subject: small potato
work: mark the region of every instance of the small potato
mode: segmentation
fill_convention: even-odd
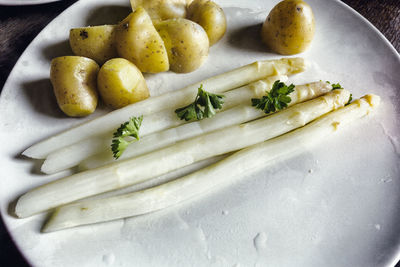
[[[284,55],[290,55],[299,53],[305,51],[309,46],[313,40],[315,28],[314,16],[311,8],[308,4],[301,0],[284,0],[276,5],[271,11],[267,17],[262,27],[261,36],[263,41],[268,47],[274,51]]]
[[[117,109],[144,99],[149,98],[149,91],[144,78],[141,72],[134,64],[127,60],[122,58],[115,58],[106,62],[100,69],[97,80],[98,88],[99,92],[104,103],[114,109]]]
[[[106,61],[112,58],[117,57],[117,52],[114,41],[114,31],[117,25],[103,25],[101,26],[86,27],[78,28],[74,28],[70,30],[69,41],[72,50],[74,54],[78,56],[82,56],[90,58],[96,61],[97,63],[102,64]]]
[[[214,2],[209,0],[194,0],[190,5],[188,9],[188,13],[187,18],[197,23],[202,26],[205,30],[209,38],[210,46],[216,43],[222,38],[226,31],[227,24],[225,15],[221,7]]]
[[[174,18],[186,18],[186,8],[192,0],[130,0],[131,6],[133,11],[137,9],[138,7],[142,6],[148,13],[152,20],[164,20]]]
[[[82,117],[93,113],[98,103],[98,97],[96,89],[96,80],[99,69],[98,64],[93,60],[88,58],[76,56],[65,56],[55,58],[51,61],[50,78],[59,107],[67,115],[73,117]]]
[[[157,73],[169,70],[169,64],[167,52],[163,41],[153,25],[152,21],[149,16],[143,8],[139,7],[119,24],[116,30],[115,37],[118,55],[132,62],[143,72]]]
[[[209,41],[206,33],[202,27],[198,24],[189,20],[180,18],[179,18],[155,22],[155,26],[164,42],[167,51],[170,64],[170,70],[180,73],[184,73],[191,72],[201,66],[208,56],[209,46]]]

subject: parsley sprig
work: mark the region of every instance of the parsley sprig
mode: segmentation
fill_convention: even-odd
[[[127,147],[132,143],[139,140],[139,131],[141,124],[143,120],[143,116],[137,117],[131,117],[130,120],[124,123],[113,133],[113,137],[111,147],[112,152],[115,159],[119,158]]]
[[[259,109],[263,110],[267,114],[280,110],[287,107],[288,103],[292,102],[289,94],[294,91],[295,86],[292,84],[288,86],[284,83],[278,80],[274,82],[272,89],[265,95],[261,98],[251,98],[252,105]]]
[[[333,83],[333,84],[330,83],[330,81],[326,81],[326,83],[331,84],[331,86],[332,86],[332,90],[343,89],[345,89],[339,84],[341,83],[335,83],[337,84]]]
[[[222,108],[223,100],[224,96],[207,92],[203,88],[202,83],[198,89],[198,94],[197,94],[194,102],[184,107],[176,109],[175,112],[180,119],[185,121],[194,120],[201,120],[204,118],[208,118],[212,117],[216,114],[216,110]]]
[[[341,83],[332,84],[328,81],[325,82],[332,85],[332,90],[345,89],[339,84]],[[352,94],[350,94],[348,102],[344,105],[346,106],[349,105],[352,101],[353,99]]]

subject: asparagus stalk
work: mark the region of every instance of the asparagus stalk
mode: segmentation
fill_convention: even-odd
[[[348,100],[350,95],[348,91],[344,90],[335,90],[325,95],[309,101],[295,105],[284,110],[267,117],[246,123],[229,127],[190,139],[179,142],[172,146],[137,157],[130,159],[113,163],[106,166],[72,175],[39,187],[23,195],[18,199],[14,213],[19,217],[26,217],[79,199],[124,187],[145,181],[157,176],[211,157],[235,151],[243,148],[272,138],[302,126],[320,116],[345,104]]]
[[[77,165],[83,160],[89,157],[105,151],[110,151],[110,142],[113,132],[108,132],[105,134],[85,139],[71,145],[62,148],[50,153],[46,158],[41,168],[41,171],[47,174],[52,174]],[[250,99],[253,97],[259,97],[265,94],[266,91],[270,90],[273,84],[277,80],[287,81],[287,76],[283,75],[278,75],[269,77],[239,88],[231,90],[225,93],[224,105],[223,106],[222,111],[246,102],[250,103]],[[152,133],[175,127],[186,123],[185,121],[178,118],[173,109],[168,109],[152,114],[145,115],[142,124],[140,131],[140,136],[142,137]],[[113,154],[110,152],[111,158]]]
[[[201,84],[211,92],[216,93],[221,93],[231,89],[239,87],[249,83],[269,76],[278,75],[288,75],[298,73],[304,71],[304,60],[301,58],[284,58],[277,60],[273,60],[259,61],[210,78],[205,80],[188,86],[182,89],[153,97],[147,99],[114,111],[65,131],[42,141],[30,147],[22,153],[24,155],[33,158],[45,158],[49,153],[87,138],[97,135],[109,132],[118,127],[120,122],[125,121],[128,117],[145,115],[167,109],[172,109],[189,104],[194,98],[197,93],[197,89]]]
[[[267,164],[293,156],[317,144],[327,136],[335,132],[340,128],[367,114],[379,105],[380,97],[373,95],[367,95],[349,105],[332,112],[299,129],[281,136],[244,149],[210,166],[170,182],[141,191],[95,200],[90,200],[68,204],[57,208],[42,229],[44,233],[82,225],[107,221],[149,213],[175,205],[181,202],[228,185],[245,174],[254,172]]]
[[[262,95],[253,90],[251,91],[247,90],[247,92],[255,92],[246,96],[247,104],[240,105],[215,115],[212,119],[197,121],[179,126],[180,127],[171,128],[164,131],[145,136],[138,142],[133,143],[125,150],[120,159],[127,159],[171,145],[179,141],[185,140],[193,137],[233,125],[242,123],[256,119],[265,116],[265,113],[252,107],[250,99],[259,97]],[[294,92],[289,95],[292,100],[288,105],[293,105],[319,96],[328,92],[332,89],[331,85],[325,82],[321,81],[302,85],[297,85]],[[79,165],[81,169],[91,169],[103,166],[114,161],[113,156],[109,147],[105,147],[102,152],[91,157],[85,160]],[[266,84],[262,80],[257,83]]]

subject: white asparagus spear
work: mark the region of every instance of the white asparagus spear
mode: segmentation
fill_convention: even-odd
[[[197,89],[201,84],[211,92],[216,93],[221,93],[231,89],[236,88],[269,76],[278,75],[288,75],[303,72],[305,67],[303,58],[283,58],[278,60],[273,60],[259,61],[210,78],[188,86],[182,89],[156,96],[127,106],[109,113],[101,117],[92,120],[60,133],[42,141],[26,149],[22,154],[29,157],[43,159],[50,153],[65,146],[73,144],[81,140],[100,134],[109,132],[118,127],[120,122],[125,121],[128,117],[145,115],[167,109],[172,109],[186,105],[192,102],[197,93]]]
[[[68,146],[66,146],[49,154],[41,167],[41,172],[48,174],[52,174],[69,168],[75,166],[85,159],[89,157],[105,151],[110,151],[112,135],[114,130],[98,136],[90,137]],[[273,84],[276,80],[280,80],[284,83],[288,79],[286,75],[277,75],[255,82],[249,84],[236,89],[231,90],[225,93],[224,103],[221,110],[225,110],[246,102],[251,103],[251,98],[260,97],[265,94],[265,91],[270,90]],[[152,114],[144,115],[143,121],[140,130],[140,136],[141,138],[152,133],[175,127],[187,123],[177,116],[173,109],[168,109]],[[129,119],[125,117],[125,121]],[[124,121],[119,122],[123,123]]]
[[[160,175],[211,157],[235,151],[277,136],[302,126],[320,116],[343,105],[348,101],[350,94],[346,89],[332,91],[325,95],[309,101],[295,105],[270,116],[240,125],[236,125],[176,143],[175,145],[134,158],[113,163],[106,166],[72,175],[49,183],[36,188],[23,195],[18,199],[15,209],[15,214],[19,217],[26,217],[82,198],[117,189],[145,181]]]
[[[213,118],[186,124],[149,135],[145,136],[138,142],[133,143],[125,150],[120,159],[127,159],[171,145],[177,142],[216,130],[237,124],[243,123],[249,121],[265,116],[265,113],[251,106],[251,98],[261,97],[259,95],[254,94],[246,96],[248,100],[246,104],[238,106],[217,114]],[[332,86],[325,82],[321,81],[302,85],[297,85],[294,92],[289,95],[292,99],[289,106],[317,97],[332,90]],[[103,149],[102,153],[93,156],[85,160],[79,165],[81,170],[93,169],[115,161],[109,145]],[[262,80],[258,83],[264,83]]]
[[[228,185],[245,174],[251,174],[270,163],[284,160],[310,148],[325,140],[325,137],[335,132],[340,128],[367,114],[379,105],[380,97],[373,95],[367,95],[347,106],[332,112],[299,129],[281,136],[244,149],[212,165],[173,181],[141,191],[101,199],[81,201],[65,205],[57,208],[42,229],[43,232],[51,232],[81,225],[97,223],[149,213],[175,205],[181,202],[221,188]]]

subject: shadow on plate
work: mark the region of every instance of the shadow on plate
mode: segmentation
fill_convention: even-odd
[[[41,172],[41,167],[44,161],[44,159],[35,159],[27,157],[23,155],[22,154],[23,151],[20,151],[22,152],[14,156],[15,161],[16,160],[20,160],[25,162],[29,161],[31,164],[30,174],[37,176],[39,178],[43,178],[43,177],[45,174]]]
[[[57,103],[52,87],[51,83],[49,79],[40,79],[24,83],[22,85],[23,90],[22,91],[27,99],[27,101],[37,113],[57,118],[67,118],[58,107]]]
[[[108,24],[110,25],[117,24],[121,21],[126,17],[127,17],[132,10],[131,10],[130,6],[117,6],[111,5],[109,6],[103,6],[93,10],[91,10],[86,21],[86,25],[81,25],[84,26],[91,26]]]
[[[15,208],[18,200],[20,196],[14,200],[13,201],[9,203],[7,211],[7,213],[11,216],[15,218],[19,218],[18,217],[15,213]]]
[[[241,28],[237,30],[232,32],[228,37],[229,43],[233,46],[243,50],[270,53],[271,51],[262,43],[260,33],[262,24],[256,24],[258,25],[253,25]]]
[[[59,42],[49,46],[45,47],[42,52],[44,56],[49,62],[54,58],[62,56],[68,56],[73,55],[73,53],[71,49],[69,44],[69,40],[64,40],[66,41]]]

